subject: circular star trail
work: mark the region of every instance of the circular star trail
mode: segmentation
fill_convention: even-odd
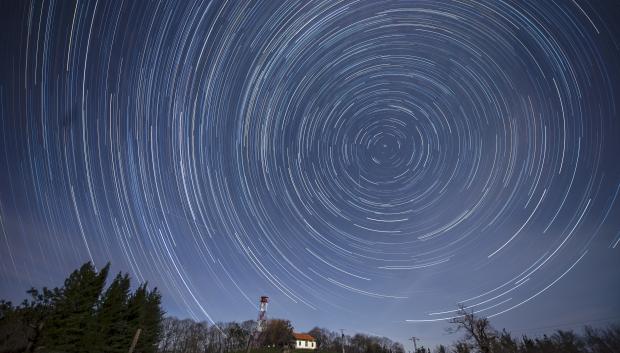
[[[251,317],[258,295],[273,296],[273,310],[282,315],[310,312],[319,317],[364,318],[363,306],[390,313],[388,321],[415,322],[447,320],[458,302],[492,317],[529,305],[600,249],[617,252],[620,247],[618,140],[618,42],[600,10],[583,1],[276,1],[242,2],[39,1],[5,5],[6,23],[0,102],[3,176],[1,182],[2,271],[6,279],[24,275],[29,283],[56,277],[83,261],[108,262],[160,287],[171,309],[199,319],[221,320],[228,314]]]

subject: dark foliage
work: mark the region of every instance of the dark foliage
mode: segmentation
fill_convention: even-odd
[[[262,332],[260,341],[260,346],[266,347],[264,346],[284,347],[288,346],[294,339],[293,332],[293,328],[289,320],[276,319],[268,320],[263,332]]]
[[[110,264],[97,271],[91,263],[86,263],[68,277],[60,288],[38,290],[34,288],[27,291],[30,297],[17,306],[0,299],[0,352],[113,353],[127,352],[136,333],[140,332],[134,353],[244,353],[256,328],[256,321],[233,322],[211,325],[173,318],[163,318],[160,293],[155,289],[149,291],[146,284],[141,285],[132,293],[128,274],[118,274],[105,289]],[[488,320],[461,306],[449,332],[461,332],[464,336],[449,347],[441,345],[433,350],[420,346],[415,353],[583,353],[620,353],[620,325],[601,328],[585,327],[582,334],[560,330],[550,335],[513,337],[507,330],[496,331]],[[309,332],[317,341],[317,351],[324,353],[393,353],[406,353],[403,345],[387,338],[358,334],[351,336],[316,327]],[[263,332],[252,345],[254,353],[272,353],[284,350],[294,353],[299,351],[289,349],[293,339],[293,329],[289,320],[273,319],[268,321]]]
[[[15,306],[11,303],[0,300],[0,353],[9,352],[108,353],[127,352],[137,329],[141,330],[135,352],[150,353],[156,352],[160,338],[163,312],[160,307],[161,297],[157,290],[148,291],[145,285],[140,286],[134,293],[130,293],[130,280],[128,275],[118,274],[105,291],[104,290],[110,264],[98,271],[90,262],[73,272],[65,281],[62,287],[51,290],[43,288],[40,292],[34,288],[28,291],[30,299],[24,300],[21,305]]]

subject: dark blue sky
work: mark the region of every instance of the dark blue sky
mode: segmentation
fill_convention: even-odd
[[[426,345],[455,340],[442,330],[459,302],[490,317],[495,326],[526,334],[620,321],[620,153],[618,5],[613,2],[560,1],[478,2],[438,1],[330,1],[153,2],[131,1],[4,1],[1,5],[0,108],[0,297],[19,300],[30,286],[59,285],[67,273],[84,262],[107,263],[161,289],[168,314],[210,321],[254,319],[259,295],[272,297],[268,316],[288,318],[302,332],[315,325],[388,336],[402,342],[414,334]]]

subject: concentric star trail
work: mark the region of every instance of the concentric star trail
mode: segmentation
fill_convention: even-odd
[[[618,257],[620,233],[620,162],[618,37],[602,6],[582,1],[185,1],[25,1],[5,6],[0,92],[1,142],[0,216],[2,294],[14,295],[31,285],[49,284],[83,261],[111,264],[161,288],[170,311],[212,322],[230,317],[252,317],[255,297],[267,293],[274,298],[273,311],[283,316],[309,312],[311,320],[358,319],[370,313],[390,312],[378,320],[406,322],[443,321],[453,316],[458,302],[492,317],[529,306],[565,280],[588,259],[612,252]]]

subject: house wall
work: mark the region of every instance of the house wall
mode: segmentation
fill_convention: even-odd
[[[316,342],[310,341],[300,340],[296,340],[296,348],[299,349],[316,349]]]

